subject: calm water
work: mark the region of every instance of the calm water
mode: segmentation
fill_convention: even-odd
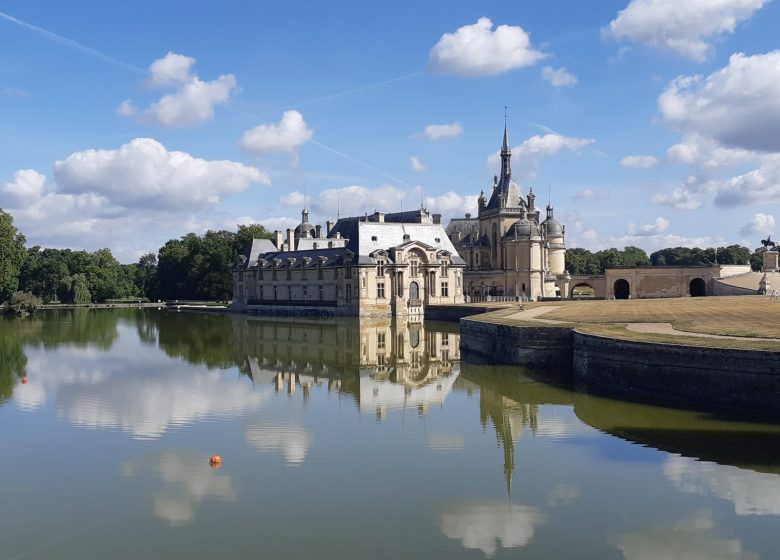
[[[133,310],[56,312],[34,320],[0,322],[0,559],[165,558],[456,558],[777,559],[780,542],[780,427],[755,423],[736,423],[711,415],[629,404],[580,394],[517,368],[480,366],[459,361],[457,325],[441,324],[409,325],[378,321],[291,322]],[[212,453],[224,458],[220,470],[208,466]]]

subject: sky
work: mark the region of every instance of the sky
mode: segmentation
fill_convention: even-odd
[[[121,262],[131,262],[184,234],[259,222],[272,230],[296,226],[305,203],[315,223],[351,215],[425,208],[449,218],[476,211],[476,196],[492,188],[506,114],[514,176],[524,194],[533,189],[542,205],[551,202],[557,219],[566,225],[567,246],[592,249],[635,245],[650,251],[665,247],[740,243],[754,249],[766,235],[776,234],[780,181],[780,0],[660,0],[421,2],[275,2],[203,1],[133,2],[0,0],[0,207],[11,213],[30,245],[93,250],[109,247]]]

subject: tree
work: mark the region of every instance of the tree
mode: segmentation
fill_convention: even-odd
[[[26,252],[25,248],[26,238],[13,226],[13,217],[9,214],[0,209],[0,301],[5,301],[18,289],[20,271],[26,258]]]
[[[147,253],[141,256],[136,266],[136,270],[135,285],[138,292],[142,295],[150,299],[157,299],[157,256],[153,253]]]
[[[251,247],[252,241],[254,239],[273,239],[273,234],[267,230],[263,225],[257,224],[251,224],[249,225],[238,225],[238,232],[235,234],[234,247],[236,254],[241,254]]]
[[[41,298],[46,304],[59,299],[64,301],[60,292],[63,285],[68,283],[70,274],[67,263],[63,256],[62,251],[55,249],[44,249],[37,246],[28,249],[26,261],[20,272],[20,289],[30,292]]]
[[[90,303],[91,299],[91,295],[86,277],[83,273],[73,275],[71,282],[71,301],[76,304],[83,304]]]

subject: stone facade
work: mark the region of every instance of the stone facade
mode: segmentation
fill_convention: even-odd
[[[308,212],[304,209],[302,223],[293,230],[288,230],[285,242],[280,231],[274,233],[274,240],[255,240],[250,250],[239,262],[234,273],[234,309],[241,311],[283,315],[310,314],[378,316],[405,315],[422,315],[427,305],[463,303],[463,270],[465,265],[447,236],[438,218],[421,209],[417,211],[344,218],[323,230],[308,223]]]
[[[463,218],[454,219],[448,224],[447,233],[467,266],[465,273],[465,293],[470,296],[508,296],[528,298],[534,300],[541,298],[566,297],[568,289],[568,276],[565,270],[565,228],[554,219],[552,206],[548,204],[545,216],[541,216],[532,190],[524,197],[519,186],[512,179],[511,158],[506,127],[501,152],[501,172],[494,179],[489,201],[483,191],[478,200],[478,215],[474,219],[469,213]]]

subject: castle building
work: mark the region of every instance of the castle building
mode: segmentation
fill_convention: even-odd
[[[533,299],[567,297],[569,277],[565,270],[565,227],[555,220],[552,206],[548,204],[545,215],[541,216],[532,190],[524,197],[518,184],[512,179],[511,158],[507,130],[505,126],[502,147],[500,152],[501,166],[500,175],[495,176],[489,200],[482,191],[478,199],[478,213],[475,219],[471,214],[451,220],[446,230],[458,253],[467,265],[464,273],[465,293],[472,298],[484,296],[502,296]]]
[[[389,316],[422,315],[428,305],[460,303],[464,302],[463,271],[466,264],[456,250],[441,224],[440,217],[422,209],[416,211],[385,214],[379,212],[369,215],[339,219],[335,224],[327,223],[325,230],[308,222],[308,210],[303,210],[301,223],[294,229],[288,229],[286,241],[280,231],[275,232],[273,240],[255,239],[247,253],[240,258],[234,271],[234,289],[233,308],[239,311],[281,315],[305,314],[334,315]]]

